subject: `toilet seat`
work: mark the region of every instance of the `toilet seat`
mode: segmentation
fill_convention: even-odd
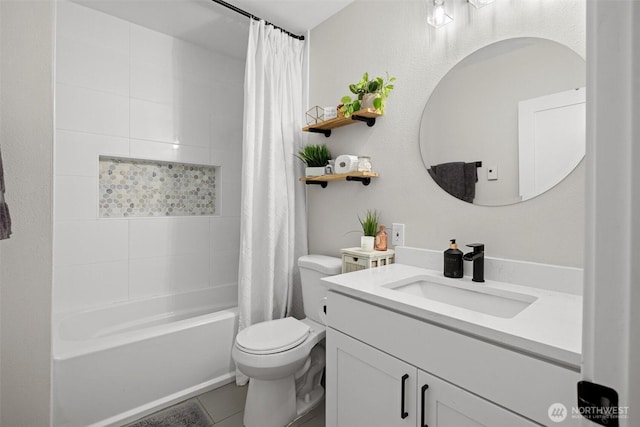
[[[252,325],[239,332],[236,338],[236,344],[240,350],[252,354],[272,354],[286,351],[296,347],[305,341],[311,332],[310,326],[292,317],[289,317],[275,320],[267,321]]]

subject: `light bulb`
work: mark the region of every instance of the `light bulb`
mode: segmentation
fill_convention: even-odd
[[[426,22],[435,27],[438,28],[447,24],[453,21],[452,17],[446,12],[444,5],[444,0],[433,0],[433,5]]]

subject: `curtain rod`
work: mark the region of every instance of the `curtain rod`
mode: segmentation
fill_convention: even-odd
[[[233,11],[240,14],[252,19],[257,20],[264,20],[248,12],[233,5],[222,0],[212,0],[212,1]],[[291,37],[295,38],[299,40],[305,40],[304,36],[300,35],[297,35],[269,22],[265,21],[267,25],[270,25],[282,31]]]

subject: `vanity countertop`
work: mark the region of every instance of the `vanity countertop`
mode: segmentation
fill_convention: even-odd
[[[443,277],[442,272],[401,264],[390,265],[324,278],[330,289],[428,322],[456,330],[488,341],[547,359],[574,369],[579,369],[581,361],[582,317],[582,296],[489,280],[482,283],[472,282],[470,277],[451,279],[452,283],[516,292],[536,297],[533,303],[512,318],[503,318],[451,305],[426,298],[417,297],[385,287],[389,283],[407,279],[420,275]]]

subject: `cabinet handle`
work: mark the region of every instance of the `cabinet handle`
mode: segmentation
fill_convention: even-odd
[[[428,427],[428,424],[426,424],[426,416],[425,412],[426,400],[426,392],[430,385],[424,384],[421,389],[421,420],[420,427]]]
[[[401,419],[403,419],[407,418],[409,414],[408,413],[405,409],[405,385],[406,381],[409,377],[409,375],[405,373],[402,377],[401,384]]]

